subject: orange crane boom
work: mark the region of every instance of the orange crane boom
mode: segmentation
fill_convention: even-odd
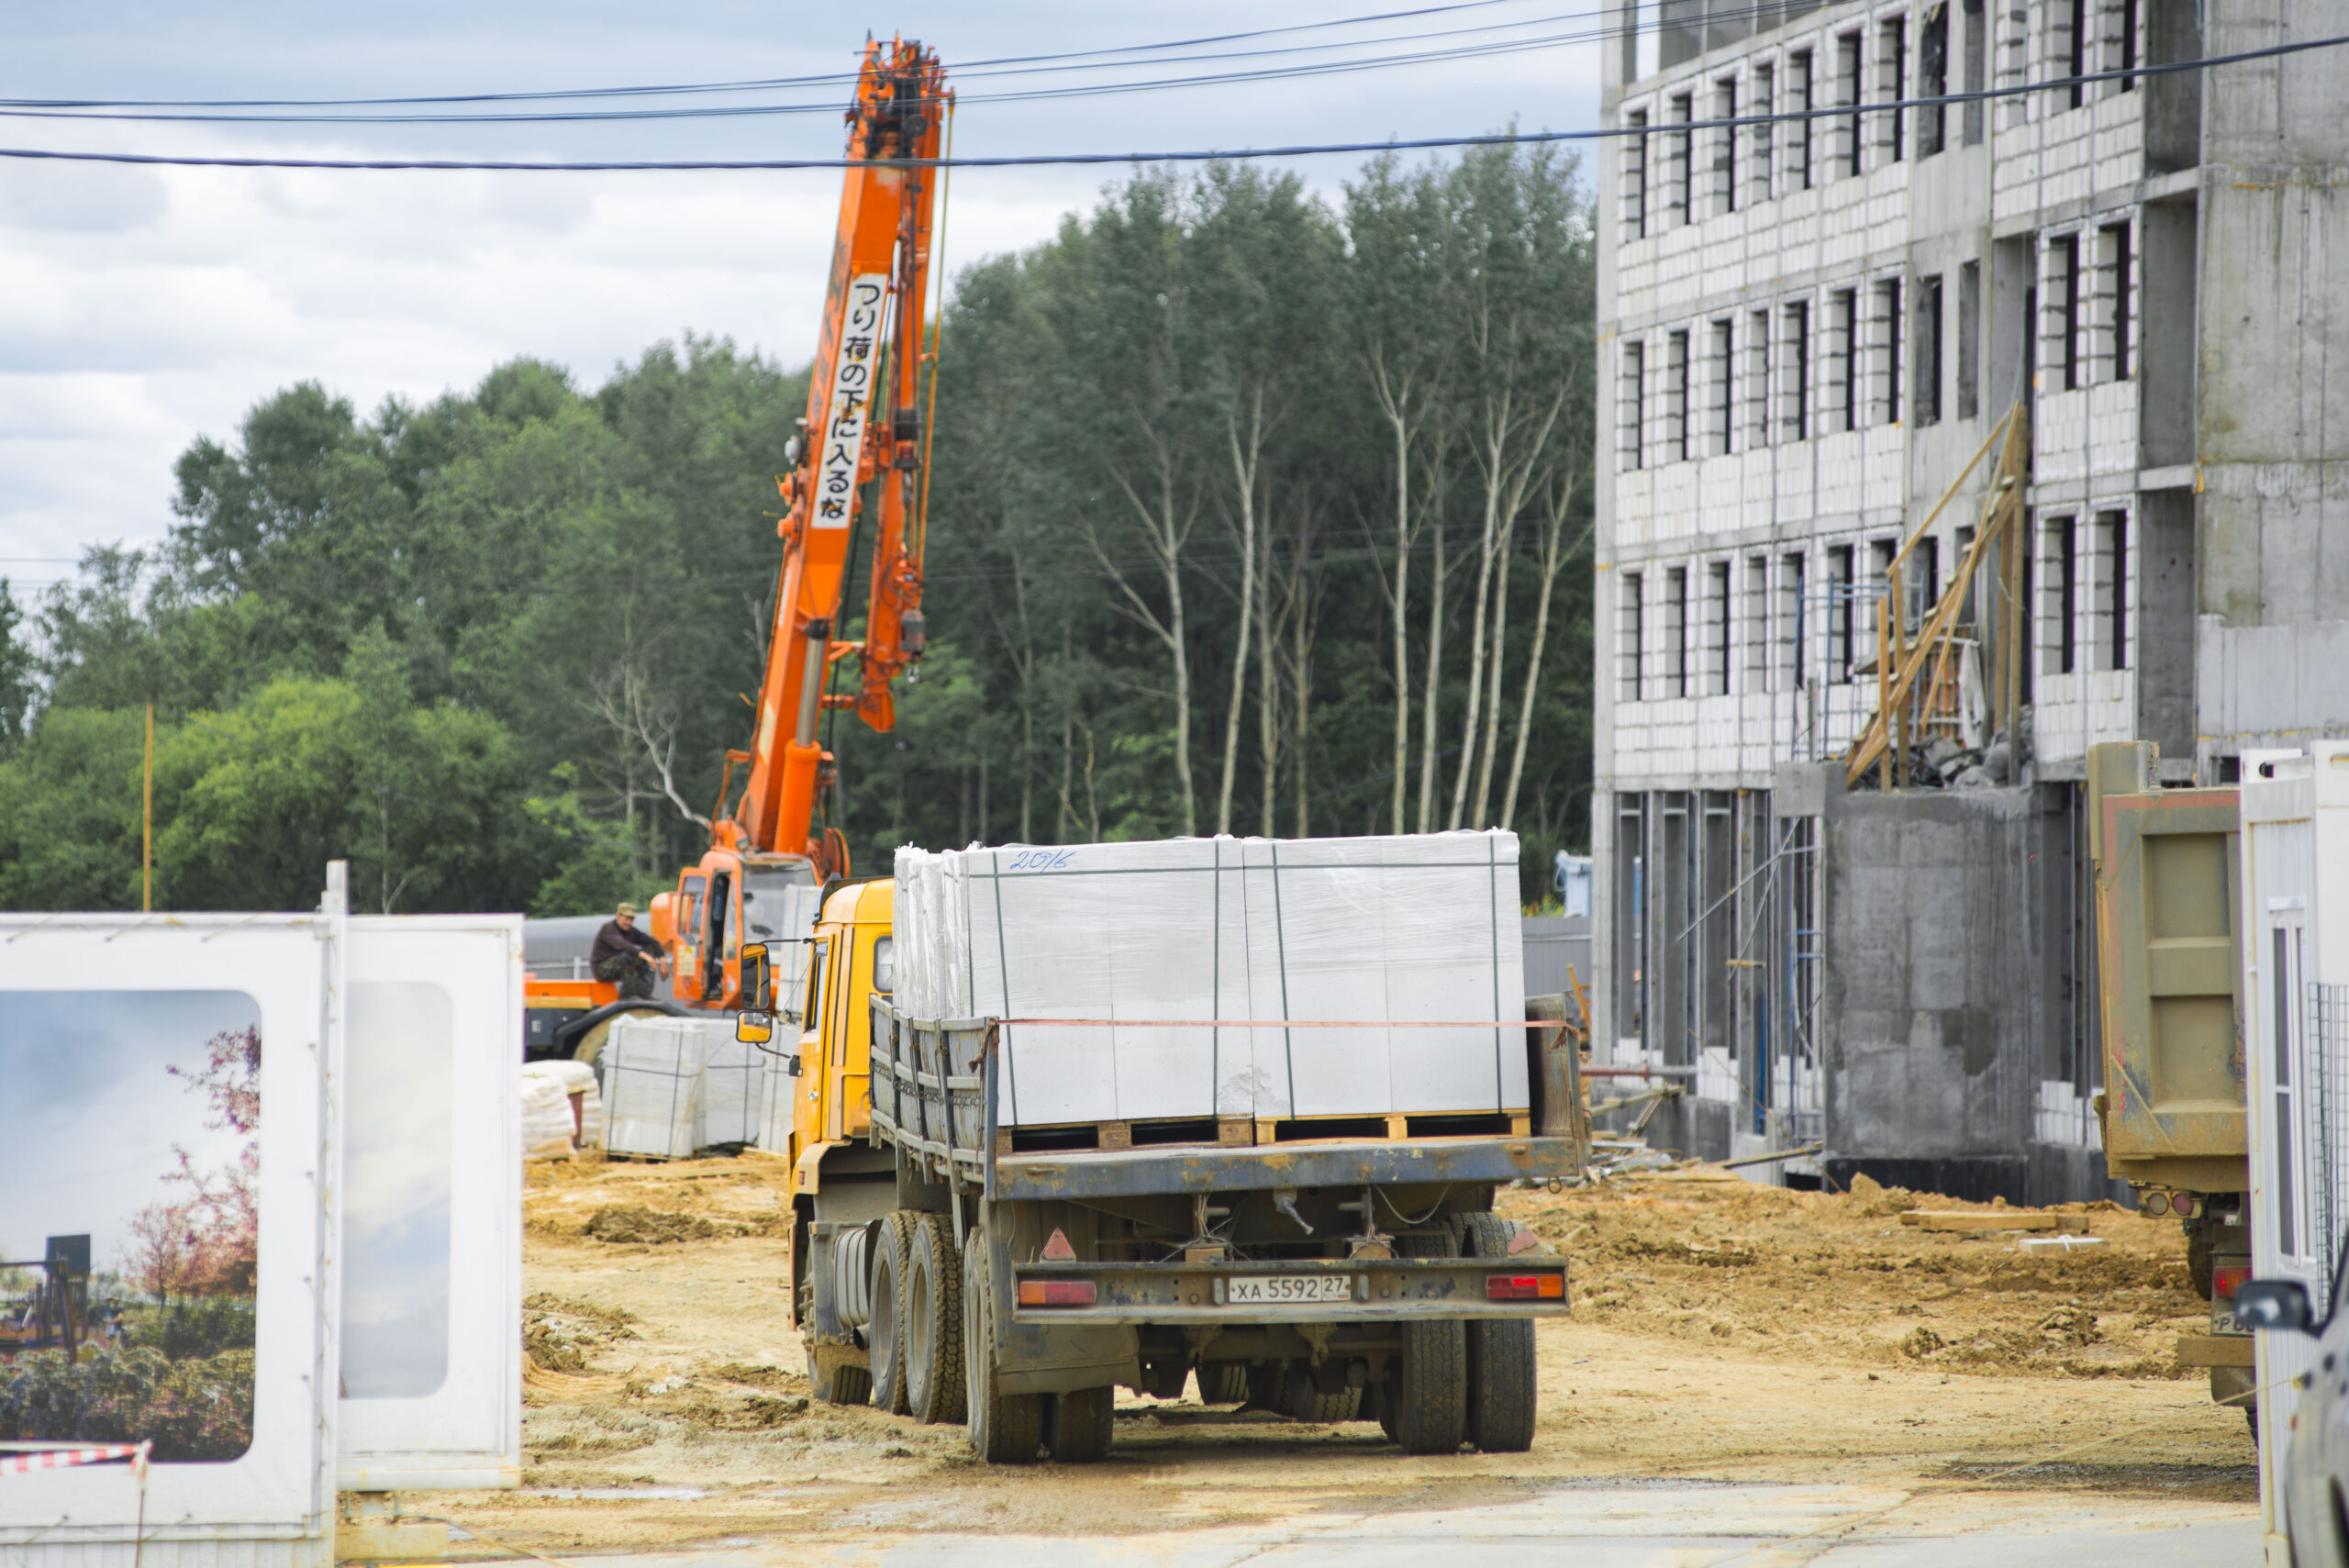
[[[885,161],[937,159],[948,96],[937,56],[908,41],[870,45],[851,113],[848,159],[883,161],[852,169],[846,180],[803,437],[779,485],[786,509],[778,529],[785,548],[747,781],[732,822],[720,823],[718,841],[755,851],[807,854],[829,875],[848,869],[834,841],[812,833],[818,790],[832,768],[818,730],[823,709],[852,706],[876,731],[894,728],[891,682],[923,652],[919,529],[926,470],[920,400],[936,168]],[[873,483],[876,533],[863,641],[834,638],[863,488]],[[862,664],[860,690],[835,695],[824,691],[830,663],[854,655]]]
[[[534,1042],[588,1060],[601,1048],[607,1018],[624,1011],[737,1006],[743,940],[785,940],[818,884],[850,871],[845,838],[836,827],[817,828],[819,801],[837,780],[833,756],[821,744],[823,712],[850,707],[874,730],[894,728],[893,681],[918,662],[926,647],[921,599],[928,453],[923,404],[934,359],[926,313],[942,128],[952,102],[938,56],[909,40],[868,42],[848,119],[848,163],[807,412],[785,453],[778,589],[750,750],[729,751],[707,852],[652,903],[651,932],[674,961],[664,995],[624,1000],[610,982],[532,980],[526,989]],[[840,639],[842,600],[869,492],[874,539],[863,638]],[[854,659],[861,673],[854,692],[829,693],[831,667]],[[735,765],[748,763],[740,797],[728,809]]]

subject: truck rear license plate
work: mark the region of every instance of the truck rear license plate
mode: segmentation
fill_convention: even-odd
[[[1225,1284],[1225,1302],[1230,1305],[1276,1305],[1351,1301],[1354,1293],[1354,1279],[1348,1274],[1317,1273],[1229,1277]]]

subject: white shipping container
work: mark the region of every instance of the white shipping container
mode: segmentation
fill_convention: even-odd
[[[521,1474],[520,1304],[522,1095],[522,920],[510,915],[355,917],[351,937],[350,1108],[341,1187],[344,1239],[339,1485],[353,1492],[518,1486]],[[557,1156],[570,1150],[573,1089],[594,1086],[593,1072],[584,1063],[551,1061],[526,1070],[544,1085],[542,1142]]]
[[[2349,1232],[2349,743],[2316,742],[2309,754],[2247,753],[2240,795],[2243,1025],[2251,1180],[2249,1224],[2254,1277],[2300,1279],[2321,1313]],[[2295,1334],[2261,1333],[2255,1345],[2262,1511],[2268,1534],[2281,1537],[2276,1486],[2277,1463],[2292,1439],[2299,1375],[2310,1370],[2317,1340]]]
[[[120,1267],[137,1243],[130,1218],[140,1204],[168,1195],[173,1137],[195,1145],[204,1164],[230,1158],[243,1136],[204,1127],[205,1101],[165,1074],[200,1070],[207,1036],[241,1018],[259,1036],[255,1263],[250,1445],[231,1459],[156,1461],[142,1490],[127,1463],[96,1464],[0,1477],[0,1553],[12,1568],[99,1568],[139,1562],[146,1568],[328,1568],[333,1558],[338,1401],[323,1397],[337,1363],[342,1266],[339,1204],[323,1203],[340,1159],[348,923],[338,877],[320,915],[0,915],[0,1057],[10,1043],[52,1051],[70,1040],[83,1075],[44,1083],[42,1094],[0,1095],[0,1256],[39,1256],[45,1235],[86,1233],[94,1268]],[[115,1353],[104,1341],[82,1347],[85,1358]]]
[[[1503,831],[1303,840],[1219,838],[1133,843],[930,852],[901,848],[896,862],[897,1006],[917,1017],[1131,1020],[1097,1027],[1008,1027],[996,1114],[1004,1125],[1214,1117],[1283,1118],[1522,1111],[1530,1101],[1521,1029],[1495,1026],[1523,1013],[1516,836]],[[1357,1028],[1283,1027],[1287,1020]]]

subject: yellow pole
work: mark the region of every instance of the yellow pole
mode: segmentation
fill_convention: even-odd
[[[142,911],[151,911],[152,880],[151,869],[152,794],[154,751],[154,707],[151,702],[146,705],[145,722],[145,753],[142,811]]]

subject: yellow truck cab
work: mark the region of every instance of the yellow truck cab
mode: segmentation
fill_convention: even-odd
[[[842,886],[825,900],[813,932],[805,995],[792,1009],[799,1014],[795,1112],[785,1201],[793,1210],[793,1322],[807,1328],[810,1244],[845,1229],[863,1226],[897,1207],[895,1160],[889,1151],[870,1146],[872,995],[894,990],[892,925],[895,883],[885,879]],[[854,1351],[853,1340],[828,1348],[818,1336],[809,1345],[809,1372],[821,1397],[828,1394],[837,1359],[827,1351]],[[863,1369],[846,1368],[853,1380]]]

